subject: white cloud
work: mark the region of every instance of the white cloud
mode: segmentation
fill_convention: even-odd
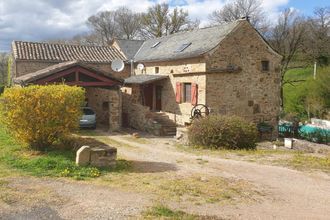
[[[208,15],[214,11],[214,10],[219,9],[224,6],[224,1],[216,0],[206,0],[202,1],[196,0],[187,0],[187,5],[181,6],[182,9],[188,10],[189,14],[190,15],[192,19],[199,19],[201,22],[201,24],[199,25],[203,26],[207,25],[208,21]]]
[[[271,23],[276,21],[278,16],[280,12],[279,8],[288,4],[289,2],[289,0],[263,0],[262,6],[266,12],[267,16],[267,17]]]
[[[102,10],[114,10],[121,6],[126,6],[135,11],[140,12],[146,11],[148,7],[152,5],[156,2],[168,2],[172,8],[176,6],[188,11],[192,19],[197,19],[201,20],[201,26],[206,25],[208,16],[211,12],[222,7],[226,0],[134,0],[69,0],[50,0],[46,1],[42,0],[33,0],[29,1],[23,0],[0,0],[0,51],[9,50],[11,41],[16,40],[39,41],[58,38],[68,38],[80,33],[89,31],[85,23],[88,17]],[[270,17],[275,17],[279,7],[287,4],[289,0],[264,0],[263,5]]]

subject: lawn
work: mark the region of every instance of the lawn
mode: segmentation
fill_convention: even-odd
[[[89,178],[94,178],[112,171],[121,171],[129,169],[130,163],[124,160],[118,160],[116,167],[109,169],[100,169],[93,167],[80,167],[75,164],[75,151],[68,149],[59,149],[53,148],[45,152],[35,151],[29,149],[25,146],[17,142],[7,133],[3,127],[0,127],[0,172],[1,176],[7,176],[16,173],[24,174],[41,177],[41,176],[56,177],[71,177],[79,180]]]
[[[284,96],[284,106],[285,112],[298,113],[302,114],[299,116],[303,117],[307,117],[304,104],[304,98],[306,94],[306,89],[307,83],[304,81],[300,81],[302,82],[298,82],[290,84],[289,83],[285,84],[283,88]],[[291,81],[308,80],[308,79],[313,77],[313,69],[311,68],[299,68],[297,69],[291,69],[286,73],[285,77],[285,81]]]

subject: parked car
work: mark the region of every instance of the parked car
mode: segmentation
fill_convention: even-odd
[[[94,111],[89,107],[83,107],[82,109],[83,113],[82,117],[81,117],[79,125],[80,125],[80,128],[91,128],[95,129],[96,127],[96,115]]]

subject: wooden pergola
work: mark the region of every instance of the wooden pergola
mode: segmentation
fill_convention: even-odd
[[[51,66],[33,73],[21,76],[14,79],[15,83],[24,85],[31,84],[45,85],[50,84],[64,83],[68,85],[75,85],[85,87],[100,87],[107,88],[122,84],[122,80],[116,78],[104,72],[92,68],[83,64],[76,62],[71,62],[67,63],[62,63]]]

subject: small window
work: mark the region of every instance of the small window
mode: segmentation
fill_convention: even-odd
[[[183,102],[185,102],[190,103],[191,101],[191,83],[184,83],[183,86]]]
[[[262,71],[269,71],[270,70],[270,66],[269,61],[261,61]]]
[[[193,43],[185,43],[181,45],[176,49],[175,53],[176,52],[182,52],[183,51]]]
[[[155,73],[159,73],[159,67],[155,67]]]
[[[157,42],[151,46],[151,48],[155,48],[162,42],[157,41],[159,42]]]

